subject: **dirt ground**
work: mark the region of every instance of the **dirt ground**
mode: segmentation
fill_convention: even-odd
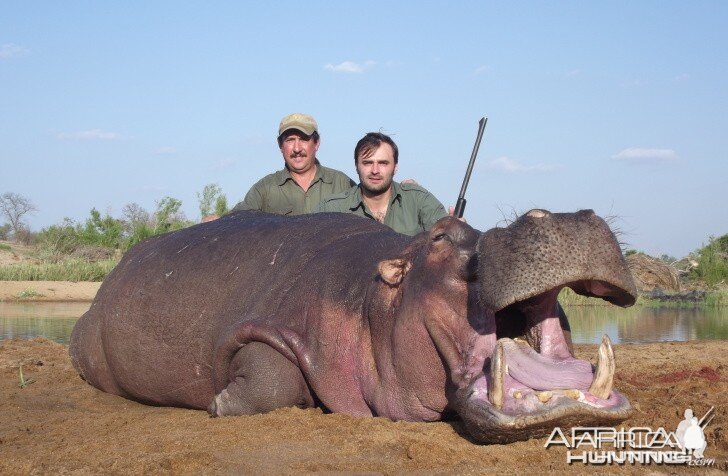
[[[71,473],[85,474],[112,473],[261,473],[340,472],[366,474],[432,473],[532,473],[638,472],[649,471],[704,474],[706,469],[681,466],[601,466],[567,465],[565,447],[544,448],[545,438],[503,445],[481,446],[468,441],[458,423],[418,423],[394,422],[380,418],[355,418],[312,410],[284,409],[263,415],[211,419],[204,411],[146,406],[101,392],[81,381],[71,366],[66,347],[38,337],[32,341],[18,340],[0,341],[0,474]],[[705,433],[708,444],[705,456],[716,460],[711,472],[720,473],[728,469],[728,354],[725,341],[690,343],[671,343],[616,346],[618,365],[616,384],[631,400],[637,411],[623,426],[676,429],[685,408],[692,408],[699,418],[713,405],[715,416]],[[596,345],[577,345],[578,356],[595,361]],[[19,387],[20,364],[26,380],[34,380],[24,388]]]
[[[0,249],[0,266],[8,266],[25,263],[31,263],[36,261],[30,255],[32,247],[18,243],[0,240],[0,244],[5,245],[11,249]]]

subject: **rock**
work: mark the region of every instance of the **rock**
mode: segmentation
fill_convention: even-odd
[[[626,257],[627,264],[634,278],[637,289],[641,292],[651,292],[658,289],[664,293],[665,290],[671,292],[678,292],[681,290],[678,275],[678,271],[675,267],[642,253],[636,253]]]

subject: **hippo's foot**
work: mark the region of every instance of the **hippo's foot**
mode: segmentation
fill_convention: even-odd
[[[227,385],[214,398],[208,407],[208,411],[212,417],[221,416],[246,415],[268,412],[278,408],[296,406],[303,408],[314,406],[314,402],[303,375],[298,367],[281,354],[269,346],[259,342],[253,342],[243,346],[232,359],[228,373],[232,377]]]

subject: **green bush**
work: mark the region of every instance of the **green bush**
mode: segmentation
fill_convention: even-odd
[[[154,228],[147,223],[143,222],[136,222],[130,227],[130,231],[125,240],[122,247],[122,251],[126,251],[136,244],[156,234]]]
[[[728,233],[718,238],[711,237],[709,243],[698,251],[698,265],[693,271],[692,277],[703,281],[710,286],[728,282]]]
[[[12,228],[10,224],[6,223],[2,225],[0,225],[0,240],[8,240],[11,234],[11,232]]]
[[[75,251],[81,243],[80,231],[79,226],[69,218],[64,218],[63,222],[58,225],[52,225],[40,231],[36,237],[36,243],[42,252],[49,254],[69,254]]]
[[[139,242],[155,235],[188,227],[194,224],[186,219],[180,210],[182,202],[171,197],[165,197],[158,202],[155,213],[151,215],[135,203],[124,206],[124,219],[113,218],[108,213],[104,216],[94,208],[90,211],[90,215],[82,225],[66,217],[61,224],[53,225],[42,230],[37,234],[36,241],[38,245],[38,257],[42,260],[57,262],[82,247],[95,247],[126,251]]]
[[[228,204],[226,196],[222,195],[222,196],[217,197],[215,204],[215,214],[219,217],[225,215],[229,210]]]
[[[106,257],[121,254],[105,252],[103,250],[117,250],[123,253],[140,241],[159,234],[184,228],[192,225],[181,211],[182,201],[169,197],[164,197],[157,204],[154,214],[150,214],[137,204],[129,204],[123,208],[123,219],[117,219],[108,214],[102,215],[96,208],[91,209],[89,216],[82,224],[66,217],[61,223],[47,227],[36,234],[28,233],[28,240],[35,243],[34,257],[38,263],[23,263],[0,267],[0,280],[23,281],[102,281],[118,262],[118,259],[103,259]]]
[[[113,218],[109,215],[102,217],[100,213],[94,208],[91,209],[91,215],[86,221],[85,226],[79,230],[79,236],[83,244],[88,245],[105,247],[115,249],[120,249],[122,244],[123,223],[120,220]]]

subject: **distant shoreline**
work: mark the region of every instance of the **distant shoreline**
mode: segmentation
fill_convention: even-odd
[[[0,281],[0,301],[9,302],[92,302],[102,282],[80,282],[58,281]]]
[[[0,281],[0,302],[92,302],[102,282],[45,281]],[[608,302],[595,298],[586,298],[568,290],[559,297],[560,302],[566,307],[575,306],[610,306]],[[637,302],[636,306],[665,307],[700,306],[708,303],[705,301],[682,301],[678,299],[670,301],[661,301],[653,299],[646,295],[641,295]],[[721,291],[708,292],[719,299],[711,305],[724,306],[728,305],[727,293],[725,289]]]

